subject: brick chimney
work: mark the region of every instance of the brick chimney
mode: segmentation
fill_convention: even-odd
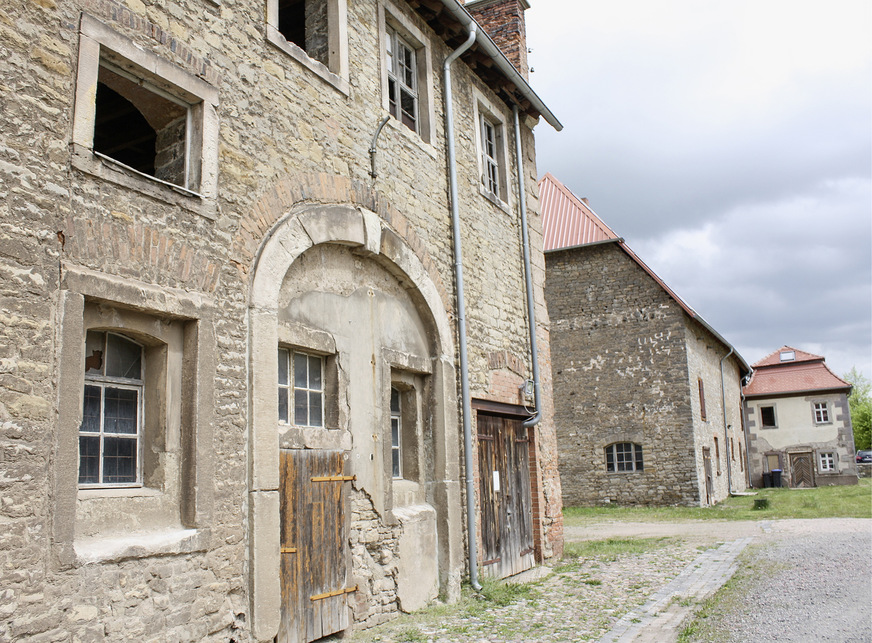
[[[530,6],[527,0],[466,0],[465,7],[492,39],[511,63],[515,66],[525,79],[529,79],[524,11]]]

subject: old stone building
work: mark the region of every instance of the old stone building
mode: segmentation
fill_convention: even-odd
[[[527,83],[521,47],[510,62],[487,32],[503,44],[517,38],[488,23],[483,30],[457,0],[43,0],[0,7],[0,287],[3,291],[0,330],[0,640],[159,641],[305,641],[378,623],[439,597],[454,600],[467,573],[506,575],[562,553],[561,500],[550,392],[551,371],[532,128],[541,120],[561,126]],[[502,0],[503,12],[523,17],[524,0]],[[494,3],[467,3],[474,12]],[[534,291],[526,303],[528,274]]]
[[[728,343],[659,278],[595,213],[549,173],[539,182],[546,251],[546,293],[551,321],[555,411],[564,505],[616,503],[622,505],[709,505],[746,488],[745,450],[741,408],[741,380],[750,368]]]
[[[815,355],[786,345],[753,364],[753,376],[744,388],[744,407],[748,429],[750,482],[756,487],[785,486],[800,488],[857,483],[857,464],[855,460],[853,432],[848,398],[853,386],[830,371],[823,356]]]

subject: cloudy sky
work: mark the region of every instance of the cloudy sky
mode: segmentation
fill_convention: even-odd
[[[539,173],[551,172],[579,197],[589,197],[591,207],[676,291],[752,363],[785,344],[826,356],[828,365],[840,376],[853,366],[872,377],[872,8],[870,0],[534,0],[526,14],[532,85],[565,127],[559,134],[543,122],[536,129]]]

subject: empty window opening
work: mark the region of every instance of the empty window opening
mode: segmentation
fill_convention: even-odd
[[[703,380],[700,378],[698,378],[698,386],[700,409],[700,415],[702,420],[706,420],[707,415],[706,410],[705,396]]]
[[[418,73],[415,49],[392,28],[386,27],[386,59],[388,80],[389,112],[411,130],[418,132],[418,104],[417,77]]]
[[[278,30],[287,41],[295,44],[311,58],[320,62],[326,66],[329,62],[328,11],[326,0],[278,0]]]
[[[390,413],[391,429],[391,447],[392,477],[396,479],[403,477],[402,438],[402,401],[401,394],[396,388],[392,387],[391,390]]]
[[[764,428],[776,428],[777,424],[776,425],[775,406],[761,406],[759,409],[760,413],[761,425]]]
[[[190,105],[146,81],[105,60],[101,60],[98,75],[96,98],[93,147],[94,151],[142,173],[174,185],[187,188],[189,179],[190,121]]]
[[[829,423],[829,417],[828,406],[826,402],[822,402],[820,403],[814,403],[814,417],[815,423],[821,424],[822,423]]]
[[[641,445],[632,443],[616,443],[606,447],[605,449],[607,472],[624,472],[641,471],[644,469],[643,462],[643,453]]]
[[[281,422],[303,427],[324,427],[324,358],[281,348],[278,351],[278,415]]]
[[[142,435],[144,382],[143,377],[143,346],[115,333],[88,331],[86,338],[85,380],[82,423],[79,432],[79,468],[78,481],[80,486],[130,486],[140,484],[140,440]]]

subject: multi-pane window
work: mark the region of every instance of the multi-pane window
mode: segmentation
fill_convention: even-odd
[[[825,402],[818,402],[813,404],[814,410],[814,417],[815,423],[819,424],[824,423],[828,423],[829,419],[828,404]]]
[[[762,428],[776,428],[777,426],[774,406],[761,406],[759,408],[761,424]]]
[[[86,337],[86,349],[83,417],[79,432],[79,484],[113,486],[140,484],[140,446],[143,422],[142,402],[144,390],[143,373],[143,347],[127,338],[111,332],[89,331]]]
[[[418,131],[418,91],[416,50],[389,25],[386,29],[386,59],[388,82],[388,100],[390,113],[413,131]]]
[[[820,452],[819,455],[819,459],[820,471],[825,472],[831,472],[836,470],[835,461],[835,454],[832,452]]]
[[[279,420],[285,423],[309,427],[324,427],[324,386],[323,382],[324,362],[323,357],[315,356],[280,348],[278,352],[278,402]]]
[[[391,440],[392,478],[403,478],[402,455],[402,406],[401,395],[398,389],[391,387],[390,412]]]
[[[641,445],[630,443],[616,443],[605,447],[606,463],[608,472],[622,472],[643,471],[643,454]]]
[[[499,188],[499,169],[497,139],[497,127],[483,115],[480,117],[481,125],[482,178],[482,183],[486,192],[500,199]]]

